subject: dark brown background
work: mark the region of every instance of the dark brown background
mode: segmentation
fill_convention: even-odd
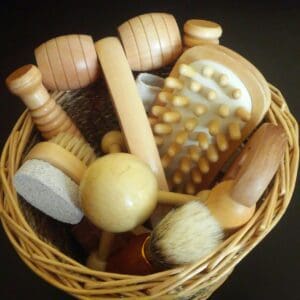
[[[174,14],[181,28],[185,20],[192,18],[202,18],[216,21],[221,24],[224,30],[222,44],[242,54],[258,67],[268,80],[281,89],[286,98],[291,109],[298,119],[300,114],[300,67],[299,63],[300,49],[300,11],[298,1],[273,1],[269,4],[261,1],[257,3],[252,1],[246,4],[241,1],[197,1],[98,1],[94,3],[82,0],[79,7],[75,2],[55,4],[55,1],[41,1],[35,4],[30,1],[18,1],[1,2],[0,11],[1,32],[0,89],[0,150],[24,107],[18,99],[8,94],[4,84],[5,77],[16,68],[24,64],[34,62],[33,49],[41,43],[55,36],[72,33],[84,33],[92,35],[95,40],[108,35],[115,35],[117,26],[129,18],[145,12],[162,11]],[[299,285],[300,257],[300,210],[299,199],[300,191],[298,186],[285,217],[260,245],[240,263],[231,277],[213,296],[213,300],[239,299],[248,300],[283,299],[296,300],[300,299]],[[10,244],[1,227],[0,232],[0,299],[72,299],[67,295],[47,284],[30,271],[21,261]]]

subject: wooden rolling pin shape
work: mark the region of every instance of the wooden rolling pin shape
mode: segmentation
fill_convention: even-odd
[[[15,71],[6,78],[6,83],[10,91],[14,94],[20,97],[29,110],[33,121],[45,139],[50,139],[61,132],[66,132],[81,137],[81,133],[71,119],[61,107],[49,94],[44,86],[43,87],[41,73],[37,67],[33,65],[25,65]]]

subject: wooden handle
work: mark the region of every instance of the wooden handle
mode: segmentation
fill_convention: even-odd
[[[110,272],[127,274],[144,275],[153,273],[153,268],[146,258],[145,249],[145,243],[150,234],[143,234],[134,237],[130,241],[127,247],[124,248],[116,254],[112,256],[108,259],[106,271]]]
[[[234,200],[249,207],[253,206],[260,198],[276,172],[283,157],[283,155],[287,145],[287,136],[283,128],[270,123],[265,123],[255,132],[246,145],[236,162],[235,161],[225,178],[234,177],[235,183],[231,192],[231,195]]]
[[[134,79],[126,58],[121,45],[117,38],[109,37],[98,41],[95,45],[96,49],[112,98],[130,153],[136,155],[149,165],[157,177],[160,188],[164,190],[168,189],[167,183],[158,152],[147,117],[145,110],[138,94]]]
[[[199,194],[195,196],[187,194],[178,193],[163,191],[158,191],[157,198],[158,196],[158,202],[161,204],[166,204],[174,206],[178,206],[186,204],[187,202],[194,201],[199,201],[204,202],[207,197],[207,195],[205,194]]]
[[[33,65],[25,65],[15,71],[7,77],[6,84],[12,93],[20,97],[25,104],[29,109],[33,121],[37,126],[37,127],[45,139],[50,139],[61,132],[65,132],[82,137],[79,131],[68,115],[66,113],[50,96],[45,87],[43,86],[41,73],[37,67]]]

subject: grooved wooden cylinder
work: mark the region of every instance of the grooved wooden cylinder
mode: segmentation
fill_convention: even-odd
[[[137,16],[125,22],[118,27],[118,31],[131,69],[135,71],[147,71],[160,68],[169,64],[176,60],[182,51],[182,46],[180,32],[175,19],[172,15],[164,13],[150,13]]]
[[[47,89],[52,90],[66,90],[82,88],[96,81],[99,75],[99,66],[93,40],[91,36],[87,35],[72,34],[72,35],[59,36],[44,43],[35,49],[35,57],[43,78],[43,82]]]

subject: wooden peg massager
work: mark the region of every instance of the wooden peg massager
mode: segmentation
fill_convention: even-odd
[[[212,189],[204,202],[205,206],[193,201],[169,213],[157,226],[151,235],[146,234],[133,238],[128,246],[108,259],[107,271],[131,274],[148,274],[178,265],[194,262],[210,254],[221,241],[223,237],[247,223],[254,214],[256,203],[262,195],[276,172],[283,157],[287,143],[287,136],[282,128],[266,122],[255,132],[231,167],[225,178],[226,180],[218,184]]]
[[[35,56],[37,64],[42,74],[43,82],[47,89],[52,90],[66,90],[83,88],[97,80],[99,76],[99,65],[92,37],[88,35],[71,34],[54,38],[42,44],[35,49]]]
[[[186,22],[183,29],[185,34],[184,33],[183,41],[185,48],[193,47],[198,45],[209,44],[219,44],[219,39],[222,34],[222,29],[220,25],[214,22],[198,19],[191,19]]]
[[[86,263],[87,267],[96,270],[104,271],[106,267],[106,260],[110,253],[114,239],[114,233],[102,230],[100,241],[97,250],[92,252],[89,256]],[[102,139],[100,147],[104,153],[119,153],[125,150],[124,148],[125,144],[123,137],[120,131],[114,130],[116,131],[111,131],[105,134]]]
[[[133,18],[125,22],[121,25],[118,28],[119,35],[125,51],[131,69],[135,71],[147,71],[160,68],[169,64],[176,60],[182,51],[182,46],[180,32],[176,21],[173,15],[164,13],[148,13]]]
[[[95,157],[94,151],[84,140],[66,133],[62,133],[48,141],[36,144],[30,151],[25,158],[23,166],[18,170],[14,178],[14,185],[18,193],[24,197],[24,199],[46,214],[60,221],[75,224],[79,223],[83,216],[80,207],[78,194],[78,186],[84,173],[87,169],[87,165],[94,161]]]
[[[176,191],[194,194],[202,189],[208,188],[226,161],[248,135],[252,132],[262,119],[270,104],[270,93],[267,83],[258,70],[245,59],[233,51],[221,46],[213,45],[203,45],[188,49],[178,60],[165,82],[165,88],[159,93],[158,98],[152,108],[150,121],[169,183],[169,187]]]
[[[180,205],[193,200],[197,200],[202,201],[201,196],[195,196],[158,190],[158,186],[156,177],[147,164],[137,157],[131,154],[123,153],[112,153],[104,156],[98,159],[89,166],[82,179],[80,185],[81,205],[85,214],[92,223],[103,230],[116,233],[129,231],[142,224],[151,216],[158,202],[163,204],[174,205]]]
[[[25,65],[15,71],[6,78],[6,83],[10,91],[14,94],[20,97],[29,110],[32,120],[45,139],[50,139],[61,132],[66,132],[80,137],[81,134],[71,119],[61,107],[49,94],[44,86],[43,87],[41,73],[37,67],[33,65]]]

